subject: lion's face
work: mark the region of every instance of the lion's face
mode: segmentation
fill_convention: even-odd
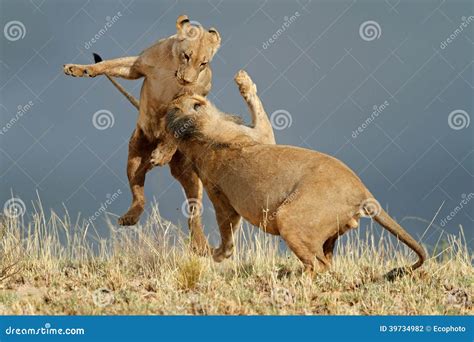
[[[196,82],[200,74],[208,67],[210,62],[220,46],[220,34],[213,28],[207,30],[200,26],[193,25],[186,16],[180,16],[176,22],[178,43],[174,46],[173,51],[174,57],[179,61],[175,73],[177,81],[182,85],[191,85]]]
[[[173,134],[176,139],[181,140],[186,140],[197,137],[200,133],[200,131],[204,122],[209,121],[210,117],[209,113],[210,105],[209,101],[204,97],[197,95],[182,95],[170,104],[166,118],[166,122],[168,131]]]

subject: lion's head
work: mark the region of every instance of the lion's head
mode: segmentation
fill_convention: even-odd
[[[180,96],[171,102],[168,108],[166,119],[167,130],[178,140],[184,141],[192,139],[205,140],[211,141],[215,138],[221,135],[225,135],[232,130],[238,130],[246,127],[239,116],[227,114],[222,112],[218,109],[208,100],[202,96],[194,94],[185,94]]]
[[[177,42],[173,47],[173,57],[178,60],[178,65],[175,74],[178,81],[181,85],[191,85],[197,80],[201,72],[208,68],[211,61],[220,46],[221,40],[220,36],[217,30],[213,28],[206,30],[200,24],[190,21],[187,16],[183,15],[177,18],[176,24],[177,32],[176,36]]]

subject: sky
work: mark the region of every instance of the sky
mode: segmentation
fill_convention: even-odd
[[[473,246],[473,125],[469,123],[473,112],[473,75],[474,11],[470,1],[208,1],[175,1],[127,0],[116,1],[0,0],[0,24],[3,29],[0,38],[0,204],[5,210],[16,209],[26,219],[33,213],[39,198],[46,212],[52,210],[82,219],[95,215],[97,231],[106,234],[106,216],[114,220],[126,211],[131,200],[126,173],[127,144],[136,122],[137,112],[106,78],[82,79],[64,76],[62,66],[66,63],[92,63],[92,52],[98,52],[104,59],[138,54],[157,40],[175,34],[175,19],[183,13],[205,27],[216,27],[222,38],[222,45],[212,63],[213,85],[209,98],[223,111],[240,115],[248,122],[247,109],[233,81],[234,73],[245,68],[257,85],[259,94],[274,127],[277,143],[313,149],[336,156],[356,172],[384,208],[413,235],[429,246],[447,234],[459,234],[462,227],[469,245]],[[155,200],[163,217],[186,229],[186,202],[181,186],[171,177],[168,166],[149,172],[146,183],[147,211]],[[217,228],[211,203],[206,197],[203,214],[205,229],[214,244],[218,240]],[[138,98],[142,80],[120,82]],[[95,214],[108,199],[107,213]]]

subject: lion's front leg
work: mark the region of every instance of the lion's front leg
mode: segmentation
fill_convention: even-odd
[[[103,61],[95,64],[82,65],[80,64],[65,64],[63,68],[65,74],[75,77],[94,77],[100,75],[105,75],[129,79],[137,79],[144,76],[140,70],[138,61],[139,57],[135,56],[133,57],[126,57]]]
[[[218,248],[213,250],[213,258],[215,262],[220,262],[232,255],[234,250],[234,241],[233,237],[234,233],[240,226],[241,217],[230,204],[224,195],[211,189],[207,189],[209,197],[213,203],[216,213],[216,218],[218,223],[221,236],[221,244]]]
[[[249,76],[244,70],[240,70],[235,76],[234,79],[239,88],[241,94],[248,106],[251,116],[253,128],[257,131],[260,143],[275,144],[275,140],[272,126],[270,122],[260,99],[257,95],[257,88],[255,84]]]

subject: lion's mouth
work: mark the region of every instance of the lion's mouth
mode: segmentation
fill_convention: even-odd
[[[193,82],[189,81],[186,80],[178,75],[178,71],[176,71],[175,74],[176,79],[179,84],[183,86],[188,86],[193,84]]]

